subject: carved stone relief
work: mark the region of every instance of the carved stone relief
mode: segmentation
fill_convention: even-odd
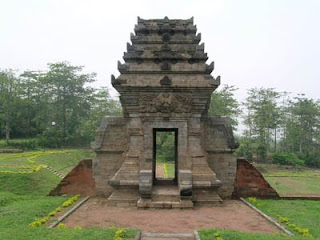
[[[192,95],[188,93],[163,93],[155,94],[151,93],[149,94],[144,94],[140,96],[140,112],[146,112],[153,113],[157,112],[168,113],[172,112],[179,113],[186,113],[191,112],[192,108]]]

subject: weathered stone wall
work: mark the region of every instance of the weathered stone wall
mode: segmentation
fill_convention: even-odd
[[[221,153],[217,154],[209,154],[209,158],[208,159],[210,167],[215,171],[218,179],[222,182],[222,186],[219,189],[219,193],[220,197],[225,198],[231,198],[232,194],[234,190],[234,184],[236,176],[236,158],[230,153]]]
[[[127,149],[127,131],[126,122],[123,117],[105,117],[102,122],[98,131],[96,139],[91,145],[96,152],[97,156],[93,160],[93,176],[95,180],[96,186],[96,194],[108,197],[113,191],[113,188],[107,183],[115,174],[121,166],[125,157],[125,153]]]
[[[260,172],[250,163],[244,159],[237,159],[237,172],[235,184],[234,183],[235,188],[233,194],[232,193],[233,198],[246,197],[250,197],[250,196],[254,197],[265,198],[279,198],[278,194],[270,185],[264,178]]]
[[[92,196],[95,195],[95,182],[92,176],[92,159],[83,159],[67,176],[63,178],[63,180],[59,183],[57,187],[52,190],[49,194],[51,196],[67,194],[70,195],[79,194],[83,196],[87,196],[88,195]]]
[[[236,176],[237,166],[236,158],[232,154],[237,147],[238,146],[233,137],[232,129],[230,123],[229,118],[216,116],[210,116],[204,124],[204,128],[205,130],[202,137],[204,145],[208,153],[208,162],[210,166],[216,174],[218,179],[223,183],[219,190],[219,195],[223,198],[230,198],[234,189],[234,184]]]

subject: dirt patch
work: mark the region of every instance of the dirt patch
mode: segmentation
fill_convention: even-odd
[[[164,167],[164,165],[162,164],[157,164],[156,167],[156,177],[159,178],[165,178]]]
[[[82,196],[86,196],[88,195],[93,196],[95,193],[95,181],[92,175],[92,159],[84,159],[79,162],[77,166],[76,166],[69,172],[67,176],[64,177],[57,187],[52,190],[49,194],[51,196],[67,194],[70,195],[80,194]]]
[[[142,210],[134,208],[119,208],[107,206],[106,199],[100,198],[92,198],[82,206],[63,222],[70,227],[80,226],[83,227],[108,227],[112,226],[128,228],[134,228],[142,230],[142,232],[167,233],[191,233],[196,229],[203,229],[212,228],[227,229],[246,232],[274,233],[280,231],[275,226],[271,224],[254,211],[240,201],[232,200],[228,200],[219,206],[209,207],[198,207],[191,209],[182,210],[178,209],[154,209]]]

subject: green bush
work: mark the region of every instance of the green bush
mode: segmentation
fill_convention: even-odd
[[[249,144],[248,144],[244,142],[243,143],[242,142],[237,150],[236,149],[235,156],[239,157],[243,157],[250,162],[252,162],[253,158],[253,153],[252,149]]]
[[[273,164],[274,163],[282,165],[292,165],[297,166],[295,165],[301,166],[305,164],[305,162],[301,159],[298,158],[295,154],[291,153],[276,153],[272,155],[273,160]]]
[[[298,154],[298,157],[304,161],[305,165],[306,165],[310,167],[318,167],[319,169],[320,165],[320,159],[319,154],[317,157],[317,154]]]
[[[257,148],[257,153],[258,161],[261,162],[266,162],[267,156],[267,150],[265,145],[263,144],[259,144]]]
[[[9,143],[8,145],[5,141],[1,141],[0,144],[0,148],[4,148],[8,149],[12,148],[17,149],[30,150],[34,150],[39,148],[38,140],[36,139],[14,139],[9,141]]]
[[[44,131],[43,132],[39,137],[39,144],[41,147],[50,148],[58,148],[64,145],[65,141],[62,131],[54,129],[48,129]]]

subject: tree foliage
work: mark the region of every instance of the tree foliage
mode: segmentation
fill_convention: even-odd
[[[234,92],[238,89],[233,86],[225,85],[224,85],[222,89],[219,91],[215,91],[212,93],[211,100],[209,108],[209,115],[214,115],[225,116],[230,117],[232,126],[235,129],[238,124],[238,118],[241,112],[239,103],[238,102],[235,98],[234,96]]]
[[[48,70],[43,72],[37,71],[25,71],[19,77],[13,70],[4,70],[0,71],[0,120],[1,135],[5,135],[8,143],[11,137],[38,137],[42,145],[50,147],[58,147],[93,140],[94,134],[101,120],[102,116],[107,115],[120,114],[121,108],[117,100],[111,98],[106,88],[102,89],[95,89],[89,85],[95,81],[96,73],[83,73],[83,66],[73,66],[67,62],[48,63]]]
[[[248,155],[250,160],[256,156],[256,160],[263,162],[267,160],[268,156],[279,163],[290,162],[294,165],[300,165],[303,163],[310,166],[316,166],[320,167],[320,153],[319,149],[320,139],[320,102],[307,98],[302,94],[292,97],[286,92],[281,93],[269,88],[253,88],[248,91],[248,96],[245,102],[244,123],[246,128],[241,139],[241,145],[237,152],[238,155],[248,157]]]
[[[118,100],[111,98],[107,88],[93,88],[92,84],[96,77],[96,73],[84,73],[83,66],[74,66],[67,62],[48,63],[48,69],[44,71],[25,71],[19,75],[12,69],[0,70],[0,136],[9,144],[11,138],[34,138],[44,147],[56,147],[86,144],[94,139],[95,132],[104,116],[121,114],[121,107]],[[294,96],[286,92],[279,92],[272,88],[253,88],[248,90],[246,100],[240,105],[234,95],[237,87],[225,85],[219,91],[215,91],[212,95],[209,110],[210,115],[230,116],[232,126],[235,130],[241,117],[245,128],[240,139],[240,146],[236,153],[239,156],[243,156],[250,160],[255,160],[264,162],[272,158],[279,163],[304,164],[314,167],[320,167],[320,102],[301,94]],[[169,159],[173,158],[174,135],[165,132],[157,138],[157,148],[161,154]],[[34,139],[32,142],[26,144],[34,147]]]

